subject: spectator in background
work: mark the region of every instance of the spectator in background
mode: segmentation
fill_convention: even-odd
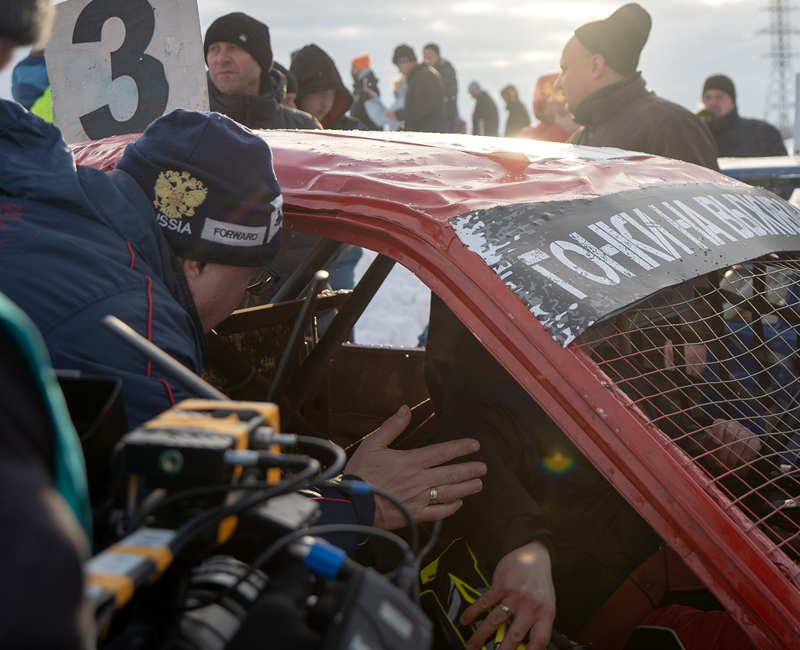
[[[31,51],[29,55],[15,66],[12,77],[12,95],[15,100],[36,115],[49,122],[53,122],[53,114],[51,93],[45,59],[44,49],[36,49]]]
[[[736,92],[732,80],[724,75],[719,74],[708,77],[704,83],[702,98],[705,108],[713,114],[713,118],[707,123],[717,143],[720,157],[755,157],[786,156],[787,152],[780,133],[777,128],[764,121],[739,116],[736,104]]]
[[[444,86],[445,117],[446,121],[445,128],[446,132],[458,132],[457,128],[459,119],[457,105],[457,96],[458,88],[456,72],[454,68],[450,62],[441,58],[439,45],[435,43],[428,43],[423,49],[423,59],[438,72],[442,79]]]
[[[208,66],[208,90],[211,110],[225,115],[245,126],[258,129],[321,129],[317,120],[308,114],[283,105],[286,89],[286,79],[279,71],[273,68],[273,58],[268,26],[243,13],[233,13],[216,19],[206,32],[204,43],[205,60]]]
[[[541,121],[537,124],[525,127],[520,133],[520,137],[538,140],[556,142],[565,142],[578,127],[566,106],[566,102],[562,90],[553,88],[559,73],[555,72],[541,76],[538,80],[534,91],[533,110],[535,117]]]
[[[309,44],[293,54],[290,70],[296,77],[298,85],[297,106],[317,118],[325,129],[340,130],[353,130],[366,128],[359,121],[346,115],[354,100],[353,96],[344,85],[333,60],[327,53],[315,44]]]
[[[517,137],[522,129],[530,125],[530,116],[522,103],[518,100],[518,91],[514,85],[510,84],[501,90],[501,96],[505,102],[509,114],[506,124],[505,133],[505,137]]]
[[[391,120],[402,121],[404,130],[409,131],[442,133],[447,132],[446,127],[444,83],[438,72],[426,62],[419,63],[412,48],[404,43],[395,48],[392,61],[407,80],[407,87],[404,107],[387,111],[386,116]]]
[[[328,54],[314,43],[302,48],[293,54],[290,69],[297,79],[298,91],[296,102],[299,108],[308,112],[318,119],[325,129],[336,130],[358,130],[366,128],[362,122],[345,114],[353,102],[353,96],[343,83],[334,62]],[[331,289],[353,289],[355,284],[355,268],[362,254],[362,248],[355,246],[342,246],[341,251],[328,267]],[[283,277],[288,277],[294,269],[311,251],[320,239],[311,235],[294,233],[287,245],[287,254],[275,270]]]
[[[486,91],[482,90],[477,81],[472,81],[468,89],[470,94],[476,101],[475,108],[473,114],[473,135],[494,136],[499,136],[499,119],[497,106]]]
[[[393,88],[393,92],[395,100],[391,106],[387,108],[383,103],[378,95],[369,88],[364,88],[369,96],[364,104],[364,108],[371,121],[377,126],[379,130],[396,131],[402,129],[402,121],[392,120],[386,115],[391,111],[395,111],[404,107],[407,88],[407,79],[402,74],[392,80]]]
[[[13,99],[29,110],[42,95],[49,86],[49,81],[43,49],[33,49],[29,55],[18,63],[14,68],[12,78],[12,93]]]
[[[297,108],[295,101],[298,91],[298,85],[296,77],[286,68],[281,64],[277,62],[273,62],[273,68],[282,74],[285,78],[285,90],[283,99],[280,102],[281,105],[296,110]]]
[[[370,66],[370,57],[366,54],[354,59],[351,63],[351,75],[353,79],[353,91],[354,101],[350,111],[350,115],[361,122],[369,130],[382,130],[382,128],[371,119],[365,107],[366,102],[373,98],[379,97],[378,81]]]
[[[640,55],[650,33],[651,17],[639,4],[631,3],[621,7],[604,20],[587,23],[577,28],[564,47],[560,63],[561,71],[555,87],[562,89],[575,121],[583,127],[574,132],[569,139],[569,143],[596,146],[607,146],[674,158],[718,170],[716,144],[708,128],[701,119],[682,107],[657,96],[646,89],[645,81],[637,70]]]

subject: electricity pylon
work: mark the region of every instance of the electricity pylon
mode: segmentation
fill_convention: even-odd
[[[795,82],[792,63],[793,55],[790,40],[796,31],[791,29],[790,12],[794,9],[787,0],[768,0],[764,10],[769,12],[769,28],[759,32],[769,34],[771,38],[771,51],[768,55],[772,61],[766,98],[764,118],[777,126],[784,138],[792,137],[794,133],[794,108]]]

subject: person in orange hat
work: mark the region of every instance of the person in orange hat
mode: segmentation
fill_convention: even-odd
[[[353,89],[354,101],[349,114],[358,120],[370,130],[382,130],[370,118],[368,113],[364,106],[365,102],[374,97],[379,97],[378,80],[371,68],[370,56],[366,54],[353,59],[351,63],[351,74],[354,82]]]
[[[579,126],[571,119],[571,115],[567,108],[563,91],[554,87],[559,72],[554,72],[541,76],[538,80],[534,91],[533,110],[535,117],[540,120],[538,124],[528,126],[521,130],[519,137],[537,140],[556,142],[566,142],[569,137]]]

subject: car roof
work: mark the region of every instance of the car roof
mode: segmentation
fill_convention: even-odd
[[[444,221],[465,211],[528,201],[566,200],[599,196],[661,183],[734,182],[713,171],[683,162],[628,151],[517,139],[494,138],[456,134],[390,133],[359,131],[270,131],[257,131],[272,149],[275,169],[287,204],[318,209],[349,209],[366,214],[369,207],[354,204],[353,198],[386,206],[395,205],[399,212],[414,210],[434,221]],[[137,139],[139,135],[122,135],[95,142],[71,145],[80,163],[106,170],[112,168],[127,144]]]

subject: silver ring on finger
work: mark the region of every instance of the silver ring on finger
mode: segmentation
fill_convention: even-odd
[[[511,615],[511,611],[509,607],[505,604],[504,603],[500,603],[497,607],[503,611],[509,618]]]
[[[430,488],[429,505],[438,505],[438,488],[439,487],[435,486]]]

